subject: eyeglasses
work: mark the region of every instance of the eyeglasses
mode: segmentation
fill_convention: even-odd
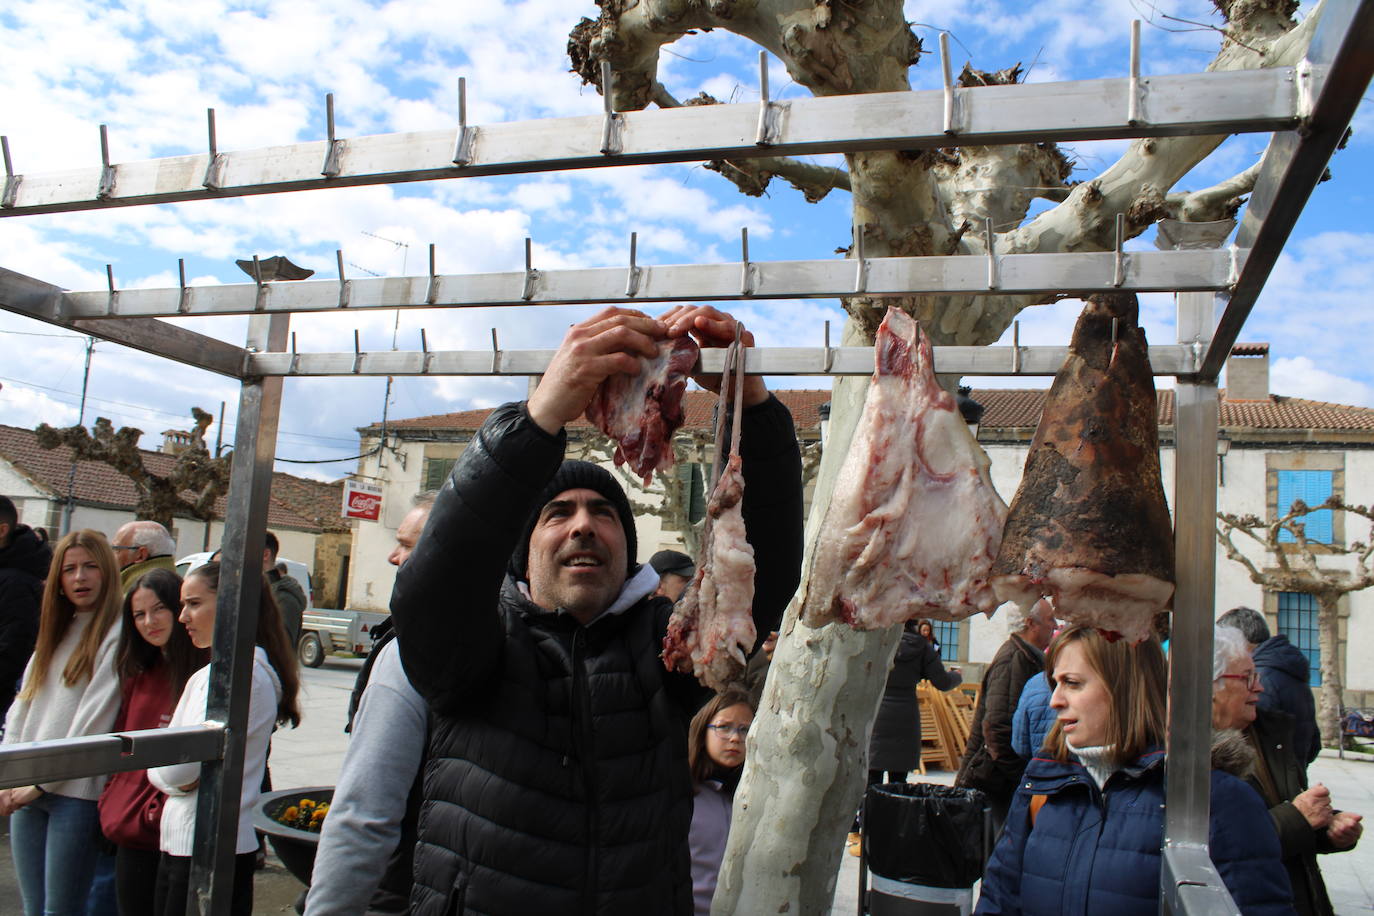
[[[111,545],[112,550],[137,550],[140,548],[136,545]]]
[[[1246,685],[1248,689],[1253,690],[1260,684],[1260,675],[1256,670],[1248,674],[1223,674],[1218,676],[1218,679],[1234,679],[1246,681]]]
[[[710,724],[706,727],[715,732],[719,737],[724,738],[732,736],[743,739],[747,736],[750,726],[746,725]]]

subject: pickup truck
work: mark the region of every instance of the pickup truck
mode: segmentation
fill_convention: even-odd
[[[365,657],[372,649],[371,629],[389,617],[387,613],[361,610],[308,608],[303,615],[301,636],[298,645],[298,656],[302,665],[313,668],[321,666],[325,656],[334,652],[349,652]]]

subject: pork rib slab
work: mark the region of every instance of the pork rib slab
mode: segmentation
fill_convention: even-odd
[[[585,411],[587,420],[618,443],[613,457],[616,465],[627,464],[648,485],[655,471],[673,466],[674,458],[671,439],[684,420],[682,401],[690,371],[696,363],[699,351],[697,344],[687,337],[659,342],[659,356],[644,361],[639,375],[615,374],[602,382]]]

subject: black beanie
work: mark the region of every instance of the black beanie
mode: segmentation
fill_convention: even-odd
[[[612,474],[604,468],[591,462],[566,459],[539,495],[534,510],[527,520],[510,561],[510,571],[517,580],[527,579],[528,552],[530,537],[543,507],[561,493],[573,489],[590,489],[604,496],[615,507],[625,533],[627,561],[626,577],[636,565],[637,539],[633,513],[628,499],[622,487]]]

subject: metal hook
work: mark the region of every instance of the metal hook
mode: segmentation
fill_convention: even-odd
[[[291,331],[290,335],[291,343],[291,359],[287,373],[293,375],[297,373],[299,365],[299,355],[297,351],[296,331]]]
[[[822,367],[822,371],[828,374],[833,367],[834,351],[831,345],[830,320],[824,321],[824,346]]]
[[[1118,330],[1119,320],[1116,316],[1112,318],[1111,333],[1111,343],[1115,346],[1118,340]]]
[[[107,316],[115,316],[119,294],[115,288],[112,266],[110,263],[106,265],[108,292],[106,311]]]
[[[741,232],[742,260],[741,287],[741,294],[745,296],[752,296],[754,292],[752,267],[749,256],[748,237],[747,227],[742,227]]]
[[[336,249],[336,260],[338,272],[339,288],[338,308],[345,308],[349,306],[351,295],[351,282],[345,279],[344,264],[344,260],[342,254],[341,249]]]
[[[1013,321],[1013,337],[1012,370],[1013,374],[1019,374],[1021,370],[1022,356],[1019,340],[1019,320]]]
[[[353,333],[354,337],[354,344],[355,356],[352,368],[352,374],[359,374],[361,367],[363,355],[360,349],[359,335],[359,331],[355,328]]]
[[[0,196],[0,208],[10,209],[15,206],[19,186],[23,177],[14,174],[8,140],[8,136],[0,136],[0,152],[3,156],[3,160],[6,176],[3,192]]]
[[[426,296],[426,304],[433,305],[437,302],[437,292],[438,280],[436,272],[436,247],[434,243],[429,244],[429,275]]]
[[[865,244],[864,237],[866,224],[855,224],[854,229],[853,252],[856,262],[854,293],[859,294],[866,292],[868,273],[868,265],[864,249]]]
[[[327,143],[327,154],[321,174],[328,178],[336,178],[340,172],[339,160],[342,150],[342,141],[336,140],[334,108],[334,93],[328,93],[326,97]]]
[[[184,259],[178,259],[178,267],[180,292],[178,308],[178,312],[182,314],[186,314],[190,312],[191,300],[191,291],[187,284],[186,280],[185,263]]]
[[[601,63],[601,82],[604,117],[600,152],[604,155],[615,155],[622,151],[619,133],[619,119],[615,110],[612,97],[613,83],[613,74],[610,62],[603,59]]]
[[[774,110],[770,99],[766,51],[760,50],[758,55],[759,65],[760,106],[756,138],[756,145],[763,147],[771,146],[774,142],[775,122],[773,115]]]
[[[466,86],[466,79],[460,76],[458,84],[459,120],[459,131],[452,160],[455,165],[462,167],[469,165],[472,160],[472,149],[475,131],[471,130],[467,123]]]
[[[1125,277],[1124,252],[1123,253],[1125,214],[1117,213],[1115,219],[1115,235],[1114,266],[1112,286],[1118,288],[1123,285]]]
[[[1140,121],[1139,105],[1140,101],[1140,20],[1132,20],[1130,32],[1130,51],[1129,66],[1128,105],[1127,120],[1129,125],[1136,126]]]
[[[97,199],[106,200],[113,195],[115,184],[115,169],[110,163],[107,124],[99,125],[102,165],[102,172],[97,193]]]
[[[491,330],[492,350],[491,375],[499,375],[501,370],[502,354],[499,345],[497,331],[494,327]]]
[[[221,186],[221,174],[224,160],[218,151],[215,112],[214,108],[207,108],[208,153],[209,157],[206,171],[201,186],[211,190],[218,190]]]
[[[987,252],[988,268],[987,284],[989,289],[998,289],[1000,284],[999,269],[995,249],[995,235],[993,227],[993,221],[991,217],[985,217],[985,243]]]
[[[434,354],[429,351],[426,332],[423,326],[420,330],[422,349],[422,365],[421,369],[423,375],[430,372],[432,360]]]
[[[533,297],[539,274],[532,267],[532,238],[525,237],[525,260],[524,283],[522,293],[522,299],[529,301]]]
[[[942,31],[939,36],[939,43],[942,73],[944,99],[943,114],[943,132],[947,135],[953,135],[957,133],[954,123],[956,102],[949,51],[948,33]]]
[[[633,297],[638,294],[642,271],[637,265],[637,232],[632,232],[630,238],[630,260],[627,278],[626,297]]]
[[[258,255],[253,255],[253,275],[257,288],[254,310],[260,312],[265,309],[267,290],[267,286],[263,283],[260,263]]]

